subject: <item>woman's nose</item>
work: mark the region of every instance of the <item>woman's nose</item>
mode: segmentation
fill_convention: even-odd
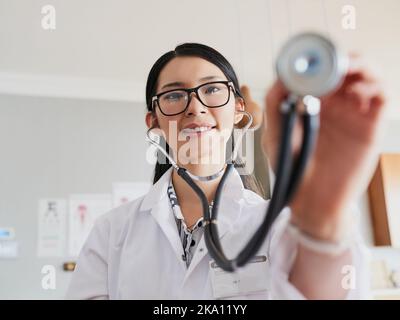
[[[195,115],[203,113],[207,113],[208,111],[207,107],[204,106],[199,99],[195,92],[191,92],[189,98],[190,99],[188,107],[186,111],[186,115]]]

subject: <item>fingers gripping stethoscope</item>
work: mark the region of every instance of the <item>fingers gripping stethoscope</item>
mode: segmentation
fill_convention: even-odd
[[[261,247],[276,218],[293,196],[306,168],[306,164],[314,146],[319,127],[320,100],[316,97],[321,96],[336,88],[343,78],[347,67],[343,58],[329,40],[317,35],[308,33],[292,38],[283,49],[277,63],[278,76],[292,93],[280,104],[281,122],[281,134],[279,148],[277,157],[276,180],[267,211],[262,222],[248,242],[235,258],[231,259],[227,258],[220,243],[217,225],[219,208],[222,190],[228,176],[233,169],[239,147],[242,139],[252,122],[252,116],[246,112],[242,111],[249,119],[248,124],[243,128],[242,133],[235,146],[231,161],[217,173],[206,177],[200,177],[193,174],[184,168],[180,168],[164,148],[150,137],[151,127],[147,132],[147,136],[151,144],[164,154],[177,172],[197,194],[202,204],[204,223],[204,232],[205,242],[211,257],[223,270],[232,272],[248,263]],[[217,188],[213,206],[209,206],[206,196],[193,180],[206,181],[213,180],[223,175]],[[298,154],[295,159],[292,153],[292,136],[297,117],[301,115],[303,126],[302,143]]]

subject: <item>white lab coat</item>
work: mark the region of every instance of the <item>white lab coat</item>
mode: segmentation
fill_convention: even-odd
[[[183,248],[178,234],[177,227],[167,194],[168,183],[171,177],[172,167],[160,179],[145,196],[123,205],[100,217],[96,222],[80,254],[67,294],[67,299],[212,299],[216,298],[210,268],[210,258],[202,236],[192,261],[188,269],[182,258]],[[267,263],[246,276],[245,266],[242,281],[250,279],[266,279],[266,290],[251,291],[253,284],[245,285],[234,294],[228,294],[226,298],[241,299],[303,299],[302,295],[287,279],[296,254],[297,243],[286,230],[291,211],[286,207],[277,220],[258,254],[267,257]],[[243,246],[260,223],[265,213],[268,203],[252,191],[245,189],[237,171],[233,170],[223,189],[218,220],[219,233],[222,245],[228,257],[232,258]],[[362,244],[358,241],[352,249],[353,263],[357,271],[356,289],[350,291],[348,298],[368,298],[368,277],[366,256]]]

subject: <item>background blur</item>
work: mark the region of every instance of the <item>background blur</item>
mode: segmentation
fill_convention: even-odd
[[[183,42],[201,42],[216,48],[234,65],[241,83],[249,85],[255,99],[263,106],[263,98],[274,77],[274,61],[281,46],[291,35],[304,30],[314,30],[332,37],[344,50],[360,52],[383,79],[388,97],[388,111],[385,137],[381,152],[400,153],[400,89],[398,78],[400,71],[400,0],[365,1],[337,0],[201,0],[136,1],[120,0],[0,0],[0,227],[11,228],[15,231],[13,241],[19,245],[16,257],[0,257],[0,299],[54,299],[63,298],[71,273],[62,270],[63,262],[75,260],[67,251],[61,257],[37,257],[39,199],[56,198],[67,199],[72,194],[109,194],[113,182],[151,182],[153,165],[146,162],[145,122],[145,81],[151,66],[160,55]],[[360,201],[362,233],[368,245],[373,246],[373,235],[367,193]],[[56,273],[56,289],[44,289],[42,285],[44,265],[54,266]],[[41,9],[50,4],[55,8],[55,29],[44,29],[41,22],[46,15]],[[348,4],[355,9],[355,29],[348,29],[343,22],[346,12],[341,11]],[[400,261],[399,249],[388,248],[376,249],[376,254],[392,261]],[[267,184],[264,164],[257,149],[256,173]],[[393,289],[386,294],[398,292]]]

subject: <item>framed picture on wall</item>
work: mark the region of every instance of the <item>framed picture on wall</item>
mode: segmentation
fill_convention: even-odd
[[[376,171],[370,183],[368,190],[373,228],[374,233],[375,245],[382,246],[387,246],[400,247],[400,154],[381,154]]]

